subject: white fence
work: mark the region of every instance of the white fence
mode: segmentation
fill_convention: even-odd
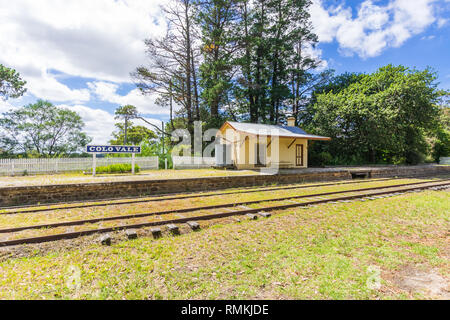
[[[213,157],[180,157],[174,156],[173,158],[172,156],[173,165],[173,169],[193,169],[210,168],[216,165],[216,159]]]
[[[77,171],[88,171],[92,170],[92,158],[61,158],[59,159],[0,159],[0,175],[21,175],[25,173],[32,174],[66,172]],[[159,161],[158,157],[136,157],[135,163],[139,166],[141,170],[159,169]],[[131,164],[133,158],[130,157],[126,158],[97,158],[97,167],[102,166],[106,166],[112,164],[116,164],[127,163]]]
[[[439,164],[445,164],[450,165],[450,157],[441,157],[439,160]]]

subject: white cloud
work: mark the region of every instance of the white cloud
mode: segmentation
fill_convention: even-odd
[[[421,37],[421,40],[431,40],[435,38],[435,35],[428,35],[430,36],[425,36]]]
[[[168,110],[155,105],[155,96],[142,96],[136,88],[125,95],[118,93],[119,84],[130,83],[129,73],[146,61],[143,39],[165,33],[166,24],[158,6],[169,0],[0,0],[0,34],[3,42],[0,48],[0,63],[15,67],[28,82],[27,86],[30,96],[67,104],[84,105],[94,96],[104,101],[119,105],[130,104],[135,105],[141,113],[164,115],[168,114]],[[348,5],[328,6],[326,1],[314,0],[310,9],[312,22],[321,42],[338,41],[342,54],[351,55],[356,54],[364,58],[376,56],[387,48],[400,46],[409,38],[422,32],[435,21],[438,27],[446,26],[447,20],[438,16],[434,0],[391,0],[383,6],[377,0],[365,0],[354,10]],[[93,79],[87,89],[75,89],[58,81],[59,77],[52,72],[54,69],[70,77],[79,77]],[[318,49],[308,48],[308,54],[319,59],[323,53]],[[321,69],[326,68],[328,62],[324,61]]]
[[[448,23],[448,19],[443,18],[439,18],[437,22],[437,24],[438,28],[442,28],[444,26]]]
[[[140,93],[139,89],[135,89],[131,90],[128,94],[123,96],[118,94],[117,91],[119,89],[119,85],[113,83],[98,81],[94,82],[88,83],[88,87],[96,94],[99,99],[115,104],[120,105],[125,105],[129,104],[135,106],[140,113],[147,114],[152,114],[165,115],[169,114],[169,109],[158,106],[154,103],[156,95],[145,96]]]
[[[314,0],[310,8],[311,19],[313,24],[314,29],[319,38],[319,42],[331,42],[335,39],[337,30],[342,24],[349,20],[351,20],[352,14],[351,8],[344,8],[341,6],[335,8],[331,8],[327,10],[323,7],[321,0]]]
[[[89,136],[93,138],[93,143],[100,144],[105,144],[112,138],[111,134],[115,129],[115,121],[114,116],[107,112],[103,110],[99,109],[93,109],[89,107],[81,105],[67,106],[69,105],[59,105],[59,107],[64,107],[76,112],[80,115],[83,120],[85,124],[84,132]]]
[[[130,82],[129,73],[146,60],[143,40],[152,35],[162,34],[166,28],[158,6],[164,0],[122,0],[118,1],[104,0],[47,0],[43,1],[27,0],[0,0],[0,33],[2,37],[2,45],[0,49],[0,61],[15,67],[26,77],[42,70],[55,69],[70,75],[120,82]]]
[[[328,42],[337,41],[343,54],[348,55],[358,54],[361,58],[373,57],[378,55],[387,48],[400,46],[412,36],[419,34],[436,21],[434,4],[435,0],[392,0],[386,5],[376,5],[375,1],[367,0],[360,4],[355,19],[352,15],[352,8],[341,5],[337,7],[325,8],[322,0],[314,0],[310,10],[312,22],[321,42]]]
[[[61,83],[49,70],[56,70],[70,76],[89,78],[120,83],[131,82],[129,73],[146,61],[145,48],[143,40],[153,35],[159,35],[164,33],[166,26],[158,6],[165,0],[97,0],[93,1],[89,0],[0,0],[0,33],[2,41],[0,48],[0,63],[13,67],[17,70],[27,82],[28,91],[36,97],[58,102],[82,103],[90,99],[89,89],[74,90]]]
[[[38,97],[50,100],[59,102],[70,101],[77,103],[90,100],[90,93],[88,89],[71,89],[67,86],[59,82],[54,76],[49,74],[44,70],[40,76],[35,76],[27,78],[27,87],[29,88],[29,92]]]
[[[82,118],[85,124],[84,132],[93,139],[92,143],[97,144],[107,144],[110,139],[112,139],[112,132],[116,130],[115,125],[117,121],[112,114],[100,109],[95,109],[82,105],[77,105],[71,106],[62,104],[57,106],[60,107],[67,108],[78,113]],[[156,130],[141,120],[133,120],[134,125],[142,125],[154,131]],[[161,121],[156,119],[148,118],[144,118],[149,122],[161,128]]]

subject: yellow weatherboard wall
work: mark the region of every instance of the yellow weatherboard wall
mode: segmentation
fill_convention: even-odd
[[[238,169],[251,169],[265,167],[278,166],[282,168],[308,168],[308,139],[303,138],[287,137],[269,136],[253,134],[236,130],[233,126],[226,122],[220,130],[219,134],[221,138],[221,143],[231,144],[231,158],[234,166]],[[258,164],[256,155],[257,143],[261,149],[263,163]],[[303,148],[302,155],[303,159],[302,163],[297,164],[297,146],[300,146],[299,151]],[[322,139],[327,137],[318,137]]]

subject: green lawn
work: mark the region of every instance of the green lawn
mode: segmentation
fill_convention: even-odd
[[[72,298],[89,299],[265,299],[361,299],[448,298],[448,282],[450,273],[448,232],[449,228],[450,194],[444,191],[427,191],[372,201],[330,204],[304,209],[294,209],[278,213],[268,219],[218,224],[198,232],[155,240],[148,238],[119,242],[110,247],[89,244],[76,249],[61,249],[24,258],[4,258],[0,264],[0,299],[68,299]],[[414,274],[433,275],[434,285],[429,291],[414,283]],[[376,284],[380,272],[380,287]]]

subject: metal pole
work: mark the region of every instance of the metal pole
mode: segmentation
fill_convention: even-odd
[[[165,127],[163,120],[162,123],[162,132],[163,130],[162,137],[162,150],[163,148],[162,152],[164,156],[165,154],[165,133],[164,135]]]
[[[135,172],[135,153],[133,153],[132,156],[132,173],[134,176]]]
[[[97,176],[96,175],[96,155],[94,152],[93,157],[93,177]]]
[[[168,168],[168,160],[166,157],[165,162],[165,170],[169,169]]]

